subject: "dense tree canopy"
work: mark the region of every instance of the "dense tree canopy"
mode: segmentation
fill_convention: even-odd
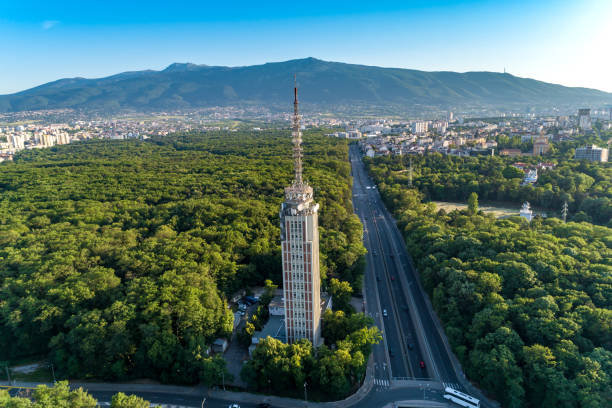
[[[52,388],[45,385],[39,385],[32,393],[31,397],[14,396],[10,396],[8,390],[0,390],[0,407],[7,408],[97,408],[98,404],[97,400],[90,395],[81,388],[71,390],[67,381],[57,382]],[[111,408],[148,408],[152,405],[147,401],[137,396],[118,393],[113,396],[111,402]]]
[[[612,163],[596,163],[585,161],[576,161],[559,152],[551,157],[534,157],[522,156],[518,158],[495,156],[458,157],[436,153],[412,157],[413,169],[413,185],[423,193],[426,199],[435,200],[467,202],[471,193],[476,193],[482,202],[514,202],[518,207],[525,201],[529,201],[534,206],[545,209],[554,214],[559,214],[565,202],[569,203],[569,219],[584,220],[612,227]],[[405,171],[408,167],[408,157],[391,156],[377,159],[377,165],[371,169],[376,178],[389,184],[409,185],[409,175]],[[522,185],[524,172],[511,166],[518,161],[534,166],[541,161],[550,161],[557,164],[555,169],[540,171],[538,181],[534,184]]]
[[[424,192],[405,187],[399,160],[382,158],[368,161],[370,172],[375,178],[386,204],[394,213],[436,311],[444,324],[446,333],[469,378],[508,407],[578,407],[601,408],[612,406],[612,233],[612,229],[587,223],[563,222],[557,218],[542,219],[538,217],[530,223],[519,217],[498,220],[476,211],[438,211],[433,203],[423,204],[423,196],[439,189],[441,195],[448,189],[464,189],[466,195],[475,190],[480,194],[497,194],[493,184],[485,188],[476,181],[483,172],[500,172],[503,162],[498,159],[460,159],[428,155],[419,159],[421,176],[416,183]],[[587,190],[597,184],[609,192],[610,178],[588,176],[586,172],[606,172],[610,169],[584,163],[572,163],[559,167],[585,170],[578,175],[571,170],[568,176],[588,180]],[[440,168],[455,170],[439,172]]]
[[[304,383],[306,383],[312,399],[333,400],[344,398],[358,387],[365,375],[367,364],[373,345],[378,343],[382,338],[378,329],[373,326],[373,319],[360,313],[347,315],[342,311],[333,312],[327,309],[323,317],[323,334],[326,344],[314,349],[309,341],[304,339],[292,344],[287,344],[271,337],[261,340],[255,349],[252,357],[243,368],[241,376],[252,389],[270,392],[286,396],[301,397]]]
[[[19,153],[13,162],[0,165],[0,352],[0,359],[10,359],[29,354],[49,354],[61,376],[122,380],[135,377],[147,377],[169,382],[215,381],[214,369],[222,364],[205,353],[214,338],[231,333],[233,317],[225,299],[238,288],[263,283],[266,278],[281,283],[278,214],[284,187],[292,181],[291,144],[286,131],[256,134],[224,132],[204,134],[183,134],[141,141],[94,141]],[[305,176],[314,187],[316,200],[321,204],[320,221],[322,271],[327,277],[349,282],[353,287],[360,287],[363,249],[360,222],[352,213],[350,171],[346,142],[308,133],[305,137]]]

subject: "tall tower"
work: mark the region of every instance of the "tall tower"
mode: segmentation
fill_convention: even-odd
[[[319,205],[313,201],[313,189],[302,179],[302,134],[300,128],[300,118],[298,108],[297,84],[294,89],[294,108],[292,138],[293,144],[294,176],[293,184],[285,188],[285,200],[281,207],[280,214],[283,284],[285,312],[285,332],[287,340],[290,343],[303,338],[310,340],[316,346],[320,341],[320,328],[321,312],[320,289],[318,214]]]

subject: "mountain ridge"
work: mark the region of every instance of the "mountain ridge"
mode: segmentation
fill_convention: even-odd
[[[346,105],[363,106],[372,105],[381,106],[420,105],[444,108],[462,106],[502,107],[539,106],[563,104],[586,105],[612,103],[612,93],[581,87],[568,87],[504,73],[484,71],[470,71],[462,73],[450,71],[422,71],[411,69],[382,67],[326,61],[310,57],[256,65],[230,67],[188,63],[172,63],[162,70],[129,71],[101,78],[64,78],[9,95],[0,95],[0,112],[62,108],[105,110],[142,110],[194,108],[241,104],[275,106],[285,106],[290,99],[294,73],[298,76],[301,101],[308,106],[332,109]]]

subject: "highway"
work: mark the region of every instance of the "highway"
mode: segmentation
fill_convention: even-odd
[[[382,362],[388,361],[391,368],[388,378],[429,379],[451,385],[460,390],[464,390],[456,374],[442,336],[435,323],[433,313],[425,298],[427,296],[422,289],[401,235],[391,215],[387,210],[374,183],[368,176],[357,147],[353,145],[350,149],[350,157],[353,175],[353,200],[355,211],[364,225],[364,242],[368,252],[365,287],[368,304],[367,310],[384,332],[385,343],[378,346],[374,356],[377,366]],[[387,310],[388,318],[377,318],[383,309]],[[386,349],[393,349],[393,355],[380,356]],[[425,364],[425,370],[419,366],[422,360]],[[380,308],[375,302],[380,301]]]

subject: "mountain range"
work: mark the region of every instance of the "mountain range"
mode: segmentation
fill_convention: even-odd
[[[149,70],[128,72],[97,79],[76,78],[62,79],[13,94],[0,96],[0,112],[65,108],[113,111],[122,110],[169,110],[234,105],[259,105],[286,110],[291,101],[294,73],[297,77],[300,88],[300,101],[308,107],[332,110],[363,106],[372,106],[393,108],[408,106],[438,107],[444,109],[462,107],[495,107],[499,108],[541,106],[588,106],[612,103],[612,94],[594,89],[563,86],[515,76],[506,73],[484,72],[429,72],[409,69],[387,68],[325,61],[314,58],[306,58],[287,61],[240,67],[210,66],[185,63],[175,63],[160,71]]]

